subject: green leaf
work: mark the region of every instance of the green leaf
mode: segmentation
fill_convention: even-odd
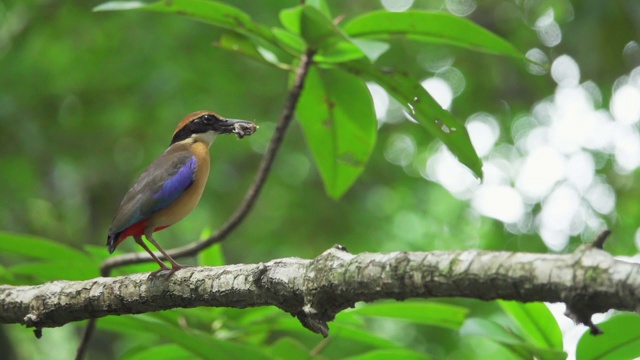
[[[286,30],[279,28],[272,28],[272,32],[276,39],[277,45],[292,55],[297,56],[301,54],[305,51],[305,43],[303,39],[298,35]]]
[[[323,47],[319,53],[314,58],[315,63],[339,63],[359,59],[365,56],[364,52],[356,45],[346,40],[341,40],[337,41],[334,41],[328,46]]]
[[[382,350],[377,350],[369,352],[359,355],[345,358],[345,360],[382,360],[395,359],[420,360],[431,359],[428,355],[411,350],[407,349],[384,349]]]
[[[556,360],[561,360],[566,359],[567,354],[559,350],[554,350],[546,348],[542,348],[521,338],[512,331],[493,321],[477,318],[467,319],[460,331],[461,336],[480,336],[485,337],[504,345],[522,358],[528,359],[534,356],[539,359]]]
[[[512,44],[482,27],[464,18],[444,13],[435,13],[419,11],[393,12],[378,11],[369,13],[355,18],[344,26],[344,31],[350,36],[355,37],[378,38],[386,39],[392,36],[405,36],[411,39],[433,43],[444,43],[477,51],[514,57],[527,60],[525,56],[515,48]]]
[[[360,48],[361,50],[370,61],[374,62],[391,47],[387,42],[373,40],[369,39],[359,38],[352,38],[351,42]]]
[[[482,179],[482,162],[473,147],[468,133],[462,122],[458,121],[447,111],[440,106],[418,81],[400,72],[387,72],[376,69],[370,64],[363,60],[340,64],[341,67],[358,76],[369,78],[384,88],[388,93],[402,104],[416,121],[423,126],[434,136],[442,141],[461,163],[468,167],[478,178]]]
[[[23,285],[24,283],[17,280],[13,274],[6,268],[4,266],[0,265],[0,284],[17,285]]]
[[[313,7],[317,9],[324,15],[329,18],[331,18],[331,13],[328,5],[326,1],[327,0],[307,0],[305,3],[308,5]]]
[[[344,36],[341,32],[340,29],[335,26],[330,19],[316,8],[311,6],[303,6],[300,21],[300,33],[310,46],[315,49],[320,49],[323,45],[330,41],[344,38]]]
[[[372,333],[364,330],[360,327],[338,322],[334,322],[330,324],[330,331],[332,335],[339,336],[341,339],[356,342],[363,345],[367,345],[376,348],[400,348],[401,346],[389,340],[379,337]],[[273,320],[273,330],[285,331],[297,335],[308,335],[309,331],[302,326],[298,320],[291,317],[283,317]]]
[[[272,344],[270,348],[272,357],[278,359],[306,359],[311,357],[309,353],[310,350],[305,347],[302,343],[293,338],[289,337],[284,337],[279,339]]]
[[[547,307],[544,303],[522,303],[514,301],[497,301],[502,308],[519,326],[525,339],[529,342],[539,347],[559,350],[563,350],[562,333],[557,322]]]
[[[403,303],[393,302],[381,303],[371,304],[349,311],[350,314],[366,315],[367,316],[391,318],[405,320],[415,323],[442,327],[456,330],[460,328],[464,322],[469,310],[463,307],[441,303],[429,302],[405,302]]]
[[[619,314],[597,325],[603,330],[604,334],[595,336],[586,331],[577,343],[576,360],[606,360],[629,359],[635,359],[640,357],[640,317],[635,314]]]
[[[7,232],[0,231],[0,252],[22,255],[37,259],[58,260],[62,260],[70,262],[90,260],[86,254],[81,251],[63,244],[56,242],[52,240],[30,235]],[[96,263],[96,268],[99,266]]]
[[[277,56],[272,52],[264,48],[258,46],[249,38],[235,32],[227,32],[222,35],[218,41],[214,43],[214,46],[227,51],[245,56],[262,63],[277,67],[277,68],[285,70],[291,70],[290,66],[279,61]]]
[[[486,337],[470,335],[461,338],[455,351],[450,354],[445,358],[449,360],[488,359],[505,360],[519,360],[523,359],[522,357],[512,351],[507,347]]]
[[[226,264],[226,263],[222,249],[222,245],[219,243],[211,246],[202,251],[198,255],[198,264],[201,266],[222,266]]]
[[[100,246],[88,244],[84,244],[82,248],[86,253],[88,257],[92,259],[96,264],[99,264],[110,256],[106,246]]]
[[[301,17],[303,6],[296,6],[296,7],[284,9],[279,13],[279,17],[280,21],[284,28],[297,35],[301,35]]]
[[[95,263],[87,260],[79,260],[58,259],[50,261],[28,262],[8,268],[11,274],[19,279],[30,279],[33,284],[56,280],[84,280],[99,276],[99,263]]]
[[[169,359],[175,359],[179,360],[181,359],[188,360],[194,358],[194,354],[175,344],[165,344],[161,345],[157,345],[141,349],[141,351],[133,352],[122,358],[122,360],[146,360]]]
[[[377,348],[398,348],[402,346],[392,341],[380,337],[368,331],[364,330],[360,327],[353,326],[348,324],[331,323],[331,332],[337,336],[339,335],[342,339],[346,339],[350,341],[354,341],[359,343]]]
[[[118,332],[134,333],[139,332],[152,333],[172,342],[195,354],[202,359],[214,359],[218,360],[243,358],[260,359],[268,359],[268,356],[257,348],[249,345],[220,340],[207,334],[191,329],[182,329],[176,325],[171,325],[147,315],[138,315],[134,316],[109,317],[102,319],[98,322],[98,327]]]
[[[280,20],[284,27],[292,33],[301,36],[309,47],[318,50],[314,60],[319,63],[321,62],[334,63],[348,61],[358,59],[364,57],[365,53],[356,45],[351,42],[342,32],[328,17],[315,7],[306,5],[284,10],[280,12]],[[282,35],[275,34],[281,42],[283,42]]]
[[[272,44],[276,44],[276,40],[267,27],[255,23],[248,14],[239,9],[219,2],[200,0],[173,0],[169,1],[160,1],[153,3],[144,3],[140,1],[115,1],[104,3],[94,8],[94,11],[137,10],[142,10],[167,13],[173,13],[189,17],[199,21],[212,24],[238,33],[243,35],[257,38]]]
[[[377,123],[370,94],[363,81],[338,69],[324,70],[313,67],[310,70],[296,110],[297,116],[322,178],[327,192],[332,198],[338,199],[350,188],[362,172],[375,145],[377,127]]]
[[[341,32],[331,21],[328,17],[315,7],[306,5],[302,5],[293,8],[285,9],[280,12],[280,20],[285,28],[295,34],[301,35],[312,49],[320,49],[321,45],[335,37],[342,38],[344,37]]]

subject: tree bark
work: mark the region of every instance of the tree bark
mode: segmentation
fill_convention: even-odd
[[[241,308],[273,305],[298,317],[304,326],[324,336],[328,334],[327,322],[332,320],[339,311],[351,307],[358,301],[373,301],[381,299],[393,299],[447,297],[464,297],[485,300],[502,299],[524,301],[566,302],[570,317],[591,327],[593,333],[599,330],[589,321],[592,314],[612,309],[638,311],[640,304],[640,264],[624,262],[591,245],[584,245],[572,254],[545,254],[480,251],[365,253],[353,255],[340,246],[333,247],[314,259],[285,258],[258,264],[184,268],[167,280],[162,275],[151,277],[146,273],[110,278],[102,277],[84,281],[56,281],[34,286],[0,286],[0,323],[19,323],[36,328],[36,336],[43,328],[61,326],[69,322],[112,315],[136,314],[170,309],[204,306]]]

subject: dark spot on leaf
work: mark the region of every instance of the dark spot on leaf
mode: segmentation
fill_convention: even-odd
[[[363,167],[364,165],[363,161],[359,160],[353,153],[347,152],[348,153],[344,153],[337,156],[336,160],[347,165],[354,167]]]

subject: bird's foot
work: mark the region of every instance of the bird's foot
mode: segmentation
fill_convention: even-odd
[[[165,266],[149,274],[149,278],[155,277],[156,276],[160,274],[160,273],[167,272],[164,276],[165,279],[169,279],[176,272],[181,269],[185,268],[194,267],[193,265],[183,265],[176,263],[170,268],[165,265]]]

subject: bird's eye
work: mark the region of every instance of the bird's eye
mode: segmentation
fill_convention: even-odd
[[[212,115],[211,114],[207,114],[203,116],[201,118],[203,122],[209,124],[214,122],[216,118]]]

